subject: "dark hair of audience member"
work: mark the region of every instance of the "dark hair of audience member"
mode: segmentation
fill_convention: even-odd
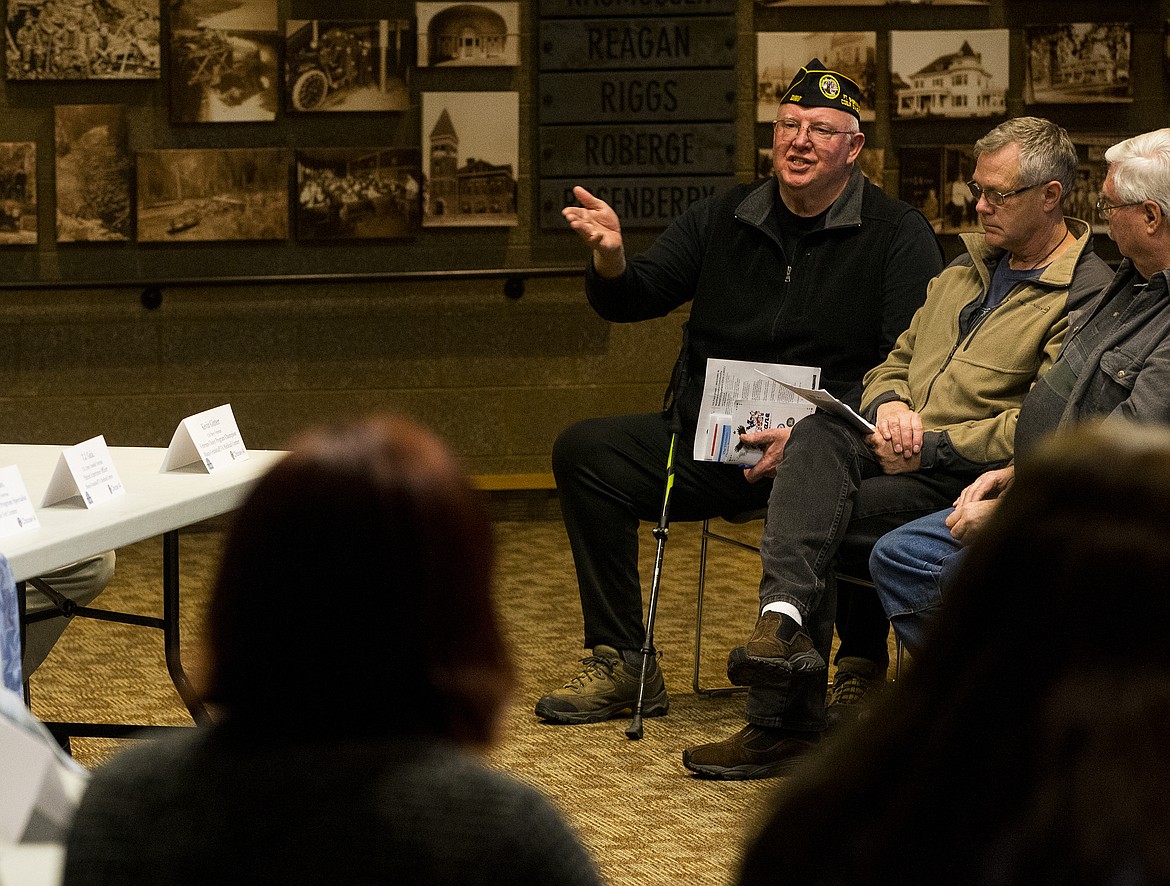
[[[974,541],[928,644],[867,719],[827,747],[778,794],[778,803],[746,854],[742,883],[843,884],[1131,884],[1170,883],[1170,498],[1170,430],[1112,422],[1059,432],[1018,468],[1016,483],[983,532]]]
[[[490,594],[495,551],[486,505],[445,445],[434,434],[403,418],[383,415],[307,433],[294,443],[291,453],[262,478],[238,513],[227,539],[208,617],[209,675],[206,699],[221,705],[229,722],[285,732],[444,736],[472,746],[490,743],[499,710],[513,686],[513,673]]]

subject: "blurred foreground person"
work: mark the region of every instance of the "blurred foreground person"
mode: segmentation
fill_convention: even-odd
[[[924,644],[912,670],[876,707],[864,727],[851,731],[787,785],[776,808],[746,854],[741,883],[838,884],[1170,884],[1170,757],[1170,593],[1170,429],[1111,420],[1060,431],[1019,463],[1015,483],[970,546],[928,643]]]
[[[490,744],[514,677],[489,594],[494,556],[490,523],[482,502],[446,447],[434,435],[403,419],[381,416],[307,434],[259,484],[239,512],[227,541],[209,612],[210,671],[204,696],[224,712],[220,723],[128,749],[96,772],[79,808],[67,849],[65,884],[353,883],[484,884],[504,882],[598,884],[596,868],[563,819],[536,790],[484,767],[470,751]]]

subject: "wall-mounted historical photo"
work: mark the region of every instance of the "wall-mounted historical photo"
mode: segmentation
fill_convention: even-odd
[[[519,64],[520,16],[518,2],[455,3],[451,2],[420,2],[415,4],[418,24],[418,66],[515,66]]]
[[[32,142],[0,142],[0,245],[33,245],[37,244],[36,145]]]
[[[891,31],[890,36],[892,78],[891,83],[895,118],[960,118],[1004,115],[1005,109],[1009,56],[1009,32],[1005,29],[963,31]]]
[[[898,196],[920,210],[930,222],[937,233],[978,232],[982,228],[975,208],[977,202],[966,183],[972,179],[975,163],[971,146],[903,147],[899,153],[900,184]]]
[[[221,0],[172,0],[170,11],[170,118],[173,123],[240,122],[270,122],[275,120],[278,101],[278,68],[280,37],[278,29],[276,0],[235,0],[227,9]]]
[[[1026,51],[1026,83],[1025,102],[1030,103],[1096,103],[1132,101],[1130,78],[1130,59],[1132,27],[1129,23],[1073,23],[1025,27]]]
[[[857,161],[866,177],[879,188],[884,188],[884,177],[885,149],[864,147],[861,152]],[[756,176],[760,179],[767,178],[773,175],[773,152],[772,147],[757,149],[757,159]]]
[[[7,80],[154,79],[160,76],[159,24],[160,18],[160,0],[7,0]]]
[[[286,70],[286,110],[301,112],[345,112],[404,111],[411,105],[406,81],[407,69],[414,63],[415,37],[408,20],[349,21],[327,20],[289,20],[286,24],[285,64]]]
[[[1088,222],[1095,233],[1106,233],[1109,225],[1096,214],[1095,206],[1108,170],[1105,154],[1109,147],[1135,134],[1080,134],[1070,131],[1070,137],[1076,147],[1078,155],[1078,165],[1077,176],[1073,187],[1065,199],[1064,213]]]
[[[422,97],[422,148],[424,155],[424,226],[512,226],[517,224],[516,176],[519,160],[519,94],[515,92],[423,92]]]
[[[296,234],[298,239],[405,238],[416,236],[421,225],[421,151],[413,148],[380,148],[362,149],[338,148],[297,151],[296,156],[297,181]]]
[[[56,242],[75,242],[128,241],[132,235],[132,160],[128,146],[125,105],[67,105],[55,107]]]
[[[288,205],[290,152],[284,149],[179,149],[171,150],[140,151],[137,155],[137,239],[141,242],[280,240],[288,238]]]
[[[862,90],[862,120],[874,120],[875,62],[876,32],[759,32],[757,36],[757,122],[770,122],[774,120],[780,98],[797,72],[812,58],[819,58],[828,69],[837,71],[854,80]]]

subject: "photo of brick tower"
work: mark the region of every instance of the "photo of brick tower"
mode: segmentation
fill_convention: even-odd
[[[517,189],[519,100],[516,92],[423,93],[422,122],[424,161],[424,226],[515,226],[517,222]]]

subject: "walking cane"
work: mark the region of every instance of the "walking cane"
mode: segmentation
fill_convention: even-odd
[[[632,740],[640,740],[643,736],[642,715],[646,680],[650,659],[653,654],[653,634],[657,603],[661,578],[664,549],[669,532],[668,525],[669,506],[675,473],[674,457],[679,435],[676,429],[671,435],[666,468],[666,480],[662,506],[659,520],[651,535],[658,541],[653,569],[644,643],[641,649],[642,660],[637,699],[632,718],[625,730],[626,736]]]

